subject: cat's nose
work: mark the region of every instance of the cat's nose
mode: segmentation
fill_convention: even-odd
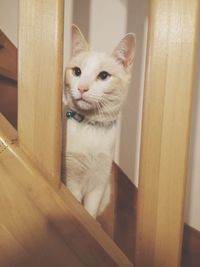
[[[87,87],[80,86],[78,89],[81,94],[82,94],[88,91],[90,89]]]

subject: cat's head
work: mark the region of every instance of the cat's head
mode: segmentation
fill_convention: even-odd
[[[67,97],[70,98],[72,104],[75,108],[84,113],[91,113],[98,114],[101,116],[108,114],[115,116],[119,113],[121,105],[126,95],[131,73],[131,69],[133,62],[135,51],[135,35],[131,33],[127,34],[119,43],[111,54],[91,51],[85,39],[77,26],[73,25],[72,28],[72,58],[66,69],[66,75]]]

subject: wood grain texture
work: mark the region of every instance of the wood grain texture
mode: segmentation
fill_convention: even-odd
[[[32,1],[23,0],[19,2],[19,51],[18,96],[18,127],[19,143],[21,147],[36,162],[38,166],[49,178],[52,183],[58,185],[60,181],[61,135],[61,106],[62,78],[63,44],[63,28],[64,24],[63,20],[64,4],[64,0]]]
[[[157,0],[152,0],[150,6],[148,45],[146,71],[142,134],[138,204],[136,259],[137,267],[167,267],[171,266],[176,267],[180,266],[180,261],[183,227],[183,220],[185,181],[188,152],[189,133],[192,93],[194,85],[194,80],[197,39],[200,24],[199,17],[199,12],[200,4],[199,0],[174,0],[170,1],[166,0],[161,1]]]
[[[5,120],[1,115],[0,117],[0,140],[5,149],[1,149],[0,158],[0,218],[0,249],[0,262],[5,267],[13,267],[18,266],[22,267],[37,266],[60,267],[64,266],[77,267],[81,266],[94,267],[94,266],[105,267],[117,266],[124,267],[132,266],[132,264],[114,243],[105,233],[98,224],[83,208],[75,199],[64,185],[61,190],[54,187],[45,179],[35,165],[19,147],[16,140],[17,133]]]
[[[17,80],[17,49],[2,31],[0,28],[0,75],[4,76],[15,81]]]

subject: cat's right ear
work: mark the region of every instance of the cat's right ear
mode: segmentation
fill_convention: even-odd
[[[88,44],[80,30],[77,26],[73,24],[72,27],[72,56],[74,56],[79,53],[84,51],[88,51],[89,49],[89,48]]]
[[[119,63],[123,65],[125,69],[130,69],[133,63],[134,58],[135,54],[136,46],[136,37],[134,33],[129,33],[127,34],[126,34],[124,38],[123,38],[115,49],[113,53],[113,55]]]

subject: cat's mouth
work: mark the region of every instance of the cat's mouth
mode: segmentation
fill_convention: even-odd
[[[76,105],[80,108],[84,110],[88,110],[92,108],[93,106],[91,102],[87,100],[82,97],[81,98],[75,99]]]

